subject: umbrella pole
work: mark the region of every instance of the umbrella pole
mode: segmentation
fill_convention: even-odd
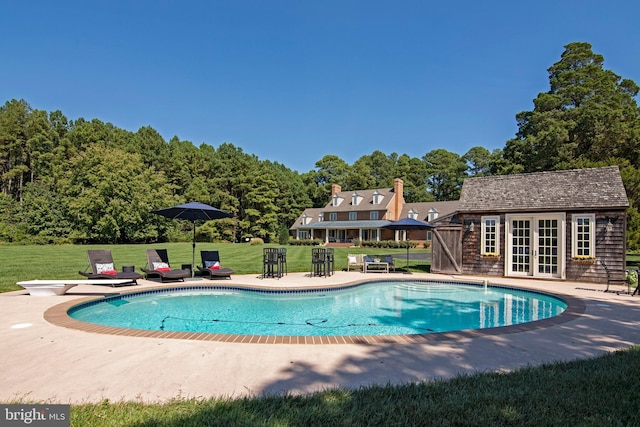
[[[192,254],[192,261],[191,268],[192,278],[195,277],[195,264],[194,266],[195,258],[196,237],[196,223],[194,219],[193,224],[193,233]]]

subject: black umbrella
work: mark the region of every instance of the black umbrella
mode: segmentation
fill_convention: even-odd
[[[172,207],[155,210],[151,212],[168,218],[177,219],[189,220],[193,222],[192,265],[192,277],[194,271],[196,239],[196,220],[212,220],[232,217],[232,215],[214,207],[197,202],[192,202]]]
[[[421,230],[433,229],[435,226],[429,223],[413,219],[407,217],[384,226],[381,228],[400,231]],[[407,263],[406,272],[409,273],[409,246],[407,242]]]

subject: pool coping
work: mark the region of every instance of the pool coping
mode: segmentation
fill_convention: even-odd
[[[133,337],[187,340],[256,344],[362,344],[417,343],[511,334],[545,328],[572,321],[585,313],[586,305],[581,298],[550,290],[490,283],[489,286],[554,296],[564,301],[568,306],[560,315],[548,318],[520,324],[480,329],[422,334],[354,336],[273,336],[160,331],[121,328],[92,324],[73,319],[68,315],[68,311],[79,305],[106,298],[134,293],[145,293],[159,290],[166,291],[173,288],[203,288],[238,289],[283,292],[334,290],[351,287],[373,282],[388,281],[416,281],[416,279],[392,278],[394,279],[366,279],[331,285],[319,286],[290,287],[285,289],[275,286],[262,286],[236,283],[232,284],[197,283],[191,284],[180,283],[150,287],[143,290],[133,289],[117,294],[109,294],[98,297],[87,297],[66,301],[48,308],[44,313],[44,319],[53,325],[91,333]],[[477,286],[481,286],[482,282],[460,279],[451,280],[417,280],[425,282],[459,283]]]

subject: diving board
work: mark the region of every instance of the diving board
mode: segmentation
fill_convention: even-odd
[[[17,282],[18,285],[26,289],[30,295],[37,296],[46,296],[63,295],[70,289],[78,285],[109,285],[114,286],[128,284],[133,284],[133,281],[129,279],[97,279],[75,280],[71,279],[69,280],[34,280]]]

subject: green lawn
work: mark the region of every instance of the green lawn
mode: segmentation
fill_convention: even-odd
[[[134,264],[138,273],[146,264],[146,248],[167,248],[173,268],[180,268],[181,264],[190,264],[192,257],[192,243],[184,243],[172,243],[136,245],[60,245],[36,246],[0,245],[0,260],[4,260],[0,269],[0,292],[22,289],[15,282],[36,279],[83,279],[77,272],[88,268],[87,249],[110,249],[118,270],[124,264]],[[222,266],[233,268],[236,274],[260,274],[262,270],[262,253],[263,245],[198,243],[196,247],[196,264],[200,263],[199,250],[219,250]],[[311,254],[311,247],[287,246],[287,266],[289,272],[304,272],[310,270]],[[335,270],[347,269],[347,254],[354,253],[406,255],[406,249],[379,249],[335,248]],[[413,271],[428,271],[428,265],[424,262],[412,261],[409,268]],[[397,267],[404,268],[407,262],[403,259],[397,263]],[[412,249],[414,253],[426,249]]]
[[[510,373],[487,373],[459,376],[451,380],[395,386],[379,386],[365,387],[357,390],[335,389],[302,396],[285,395],[256,398],[226,399],[178,399],[165,404],[144,405],[139,403],[109,402],[71,406],[71,426],[168,426],[174,427],[209,426],[484,426],[640,426],[640,346],[629,350],[617,352],[589,360],[550,364],[541,367],[521,369]]]

